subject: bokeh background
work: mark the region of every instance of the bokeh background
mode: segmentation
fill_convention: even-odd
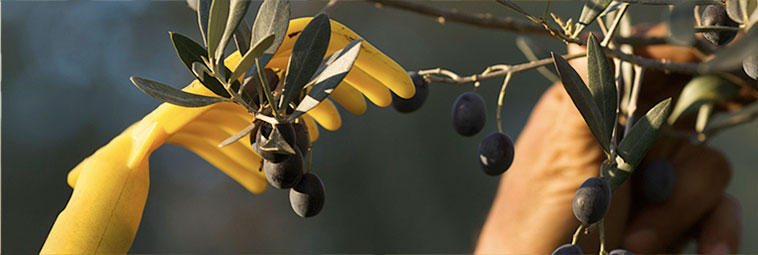
[[[286,191],[271,189],[260,195],[252,195],[201,158],[180,147],[167,145],[151,156],[151,188],[144,216],[130,253],[471,253],[500,179],[483,175],[474,156],[479,141],[497,128],[494,119],[499,81],[484,82],[480,91],[488,102],[489,119],[486,128],[477,136],[465,139],[452,130],[448,113],[456,96],[472,87],[433,84],[426,106],[413,114],[405,115],[372,105],[363,116],[352,115],[341,109],[343,124],[338,132],[323,131],[314,146],[314,171],[319,173],[326,185],[328,197],[324,211],[315,218],[301,219],[291,211]],[[182,87],[192,79],[175,54],[166,31],[177,31],[199,41],[196,17],[183,1],[2,1],[2,236],[3,252],[13,254],[38,252],[53,222],[72,192],[66,183],[67,171],[160,103],[140,92],[127,79],[134,74]],[[464,74],[479,72],[492,63],[514,64],[526,61],[515,45],[515,34],[453,23],[439,24],[435,19],[390,8],[378,8],[364,1],[344,1],[331,11],[331,17],[345,24],[409,70],[442,67]],[[735,171],[729,191],[743,203],[743,253],[758,253],[758,232],[758,207],[753,186],[758,179],[755,164],[758,148],[758,125],[754,122],[726,132],[711,142],[729,157]],[[539,95],[551,84],[534,70],[514,76],[504,103],[504,130],[516,139]],[[429,4],[503,16],[517,16],[493,1],[436,1]],[[660,20],[664,8],[632,6],[633,23]],[[322,8],[326,1],[293,1],[292,17],[311,16]],[[574,1],[554,1],[552,10],[563,17],[577,16],[582,6]],[[565,52],[560,42],[544,37],[535,37],[543,47]],[[545,2],[521,2],[525,8],[540,14]],[[252,22],[259,3],[254,3],[247,19]]]

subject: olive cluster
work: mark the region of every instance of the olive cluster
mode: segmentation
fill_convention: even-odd
[[[472,92],[465,92],[456,99],[451,110],[451,117],[454,130],[460,135],[468,137],[478,134],[486,124],[487,114],[486,104],[484,100],[478,93]],[[486,137],[480,144],[478,150],[478,158],[481,167],[486,174],[493,176],[501,174],[507,170],[513,162],[514,154],[514,148],[512,139],[508,135],[498,132],[494,132]],[[417,72],[407,72],[413,82],[416,89],[416,93],[413,97],[406,99],[400,97],[393,93],[393,98],[392,105],[398,111],[404,113],[409,113],[417,110],[421,107],[428,96],[429,92],[429,85],[422,75]]]
[[[295,213],[302,217],[309,217],[317,215],[323,208],[325,201],[325,187],[318,175],[306,170],[304,159],[310,153],[311,147],[310,136],[307,127],[301,119],[291,123],[271,124],[257,119],[258,124],[250,134],[250,142],[253,148],[263,159],[262,169],[270,185],[279,189],[290,189],[289,193],[290,204]],[[259,145],[263,144],[272,137],[275,129],[295,153],[293,154],[262,150]],[[269,84],[280,84],[278,75],[272,69],[265,69],[265,74]],[[257,96],[257,92],[249,88],[254,86],[245,86],[246,91],[254,100]]]
[[[708,5],[701,15],[701,26],[739,27],[739,24],[730,18],[724,6],[720,5]],[[709,31],[702,33],[704,38],[715,46],[719,47],[728,44],[737,35],[737,31]],[[742,63],[744,72],[753,79],[758,79],[758,54],[751,56],[747,56]]]

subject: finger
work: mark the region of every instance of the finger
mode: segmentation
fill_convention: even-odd
[[[682,145],[671,145],[672,141],[661,141],[650,154],[649,158],[661,158],[669,152],[674,152],[675,155],[662,158],[671,158],[675,171],[675,180],[674,189],[669,199],[662,204],[648,204],[641,207],[635,217],[630,221],[629,228],[626,232],[623,246],[627,249],[636,253],[651,253],[662,252],[671,243],[693,226],[717,205],[728,182],[731,174],[729,164],[725,157],[720,153],[707,147],[678,142],[672,142]]]
[[[704,219],[703,224],[698,241],[698,254],[733,254],[738,252],[741,229],[741,210],[737,201],[732,197],[728,195],[723,195],[721,200],[713,211]]]

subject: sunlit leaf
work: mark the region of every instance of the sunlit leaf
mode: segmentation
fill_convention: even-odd
[[[655,141],[670,112],[671,99],[669,98],[660,102],[646,113],[643,117],[636,122],[629,132],[621,141],[617,149],[619,154],[632,168],[636,168],[644,157],[650,147]]]
[[[610,134],[605,131],[605,124],[602,113],[595,102],[591,93],[579,75],[568,62],[559,55],[553,54],[554,62],[564,87],[575,105],[580,112],[591,131],[606,153],[609,153]]]
[[[203,76],[195,73],[195,69],[193,69],[193,63],[205,63],[201,57],[202,56],[206,56],[207,52],[205,48],[179,33],[169,32],[173,44],[180,59],[199,81],[207,88],[216,94],[222,97],[229,98],[230,96],[221,83],[208,73],[204,73]],[[207,70],[207,66],[205,66],[205,70]]]
[[[607,57],[594,35],[590,35],[587,45],[588,83],[588,87],[596,104],[602,116],[605,134],[611,134],[615,125],[618,96],[616,88],[614,74]]]
[[[288,28],[290,16],[290,8],[289,1],[285,0],[265,0],[261,5],[259,9],[254,23],[252,29],[251,43],[250,47],[253,47],[252,43],[256,43],[269,35],[273,33],[275,37],[271,47],[266,50],[264,55],[268,55],[266,61],[260,61],[265,66],[269,59],[278,49],[285,37]]]
[[[271,46],[274,40],[274,34],[270,34],[269,36],[264,38],[260,41],[250,50],[242,57],[229,78],[229,80],[235,80],[241,76],[245,70],[252,66],[255,62],[255,59],[260,57],[266,49]]]
[[[185,92],[165,84],[158,82],[133,76],[130,79],[135,86],[148,95],[163,102],[186,107],[200,107],[224,101],[223,98],[198,95]]]
[[[230,0],[213,0],[211,6],[210,13],[208,21],[208,33],[206,38],[208,47],[208,56],[215,56],[216,48],[221,47],[219,44],[224,33],[225,28],[229,12]]]
[[[286,74],[282,100],[279,105],[285,106],[299,95],[305,85],[317,70],[328,48],[331,34],[331,27],[329,19],[326,14],[322,13],[311,20],[298,37],[293,47],[290,57]]]
[[[717,75],[702,75],[693,79],[685,85],[668,120],[668,124],[673,124],[682,116],[696,110],[702,105],[706,103],[712,103],[726,100],[734,96],[739,90],[739,86],[734,84],[727,80]]]
[[[224,30],[219,43],[215,51],[215,58],[220,60],[223,56],[223,53],[228,43],[232,36],[235,32],[240,23],[243,19],[246,12],[250,4],[250,0],[231,0],[230,2],[229,11]]]
[[[312,88],[310,91],[297,106],[294,113],[289,116],[289,120],[293,120],[303,114],[314,108],[330,95],[348,73],[352,67],[360,52],[362,39],[355,39],[343,49],[335,52],[324,60],[321,64],[320,67],[309,84],[312,84]]]
[[[255,121],[249,125],[242,130],[226,139],[219,144],[218,147],[223,147],[227,145],[231,144],[237,141],[253,131],[261,122],[257,121]]]
[[[610,0],[588,0],[583,7],[580,17],[575,27],[575,35],[581,32],[585,27],[594,22],[597,17],[607,8],[612,1]]]
[[[682,1],[682,3],[675,4],[673,9],[669,14],[667,23],[669,27],[670,34],[668,38],[667,38],[669,42],[675,45],[687,46],[692,45],[696,38],[694,28],[695,22],[693,13],[694,3],[689,1]]]

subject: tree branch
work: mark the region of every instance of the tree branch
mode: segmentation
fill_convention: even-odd
[[[509,31],[524,34],[552,36],[550,32],[543,25],[527,20],[516,19],[509,17],[501,18],[495,17],[491,14],[487,13],[475,13],[463,12],[456,9],[449,9],[431,6],[415,1],[393,0],[365,0],[382,6],[386,6],[408,11],[437,18],[442,17],[447,21],[451,21],[486,28]],[[628,36],[630,37],[615,37],[616,42],[620,44],[643,45],[666,44],[666,38],[658,37]],[[561,31],[560,28],[549,26],[553,31]],[[572,41],[570,42],[584,44],[580,41]],[[639,0],[642,1],[654,1],[652,0]],[[630,2],[635,0],[626,0]]]

